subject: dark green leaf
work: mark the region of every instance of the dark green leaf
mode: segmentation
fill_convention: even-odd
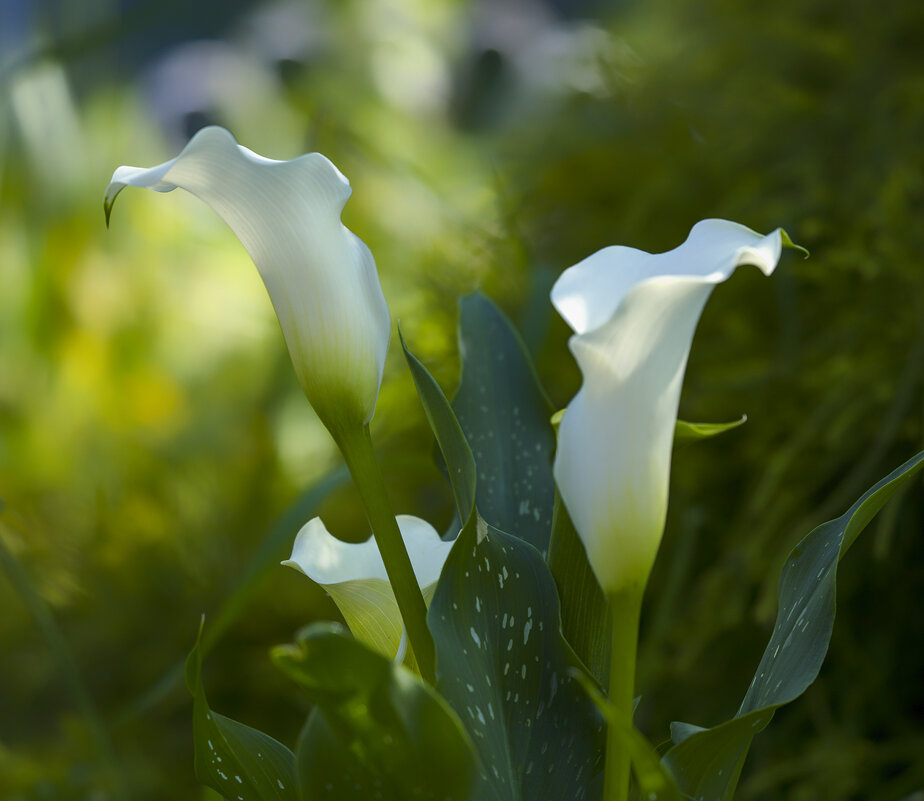
[[[779,609],[775,626],[754,678],[735,717],[716,727],[698,731],[688,724],[678,725],[672,735],[677,744],[664,756],[664,762],[684,792],[703,801],[726,801],[732,797],[753,736],[768,725],[776,709],[800,696],[817,676],[828,647],[835,615],[836,570],[839,560],[872,518],[902,485],[924,467],[923,451],[898,468],[870,489],[840,517],[821,525],[804,538],[791,552],[781,574],[778,590]]]
[[[623,746],[629,752],[640,797],[646,801],[680,801],[680,793],[672,776],[663,765],[656,750],[634,726],[627,726],[613,705],[585,673],[574,671],[575,677],[604,716],[608,728],[612,727]],[[636,699],[633,710],[637,707],[639,699]]]
[[[553,525],[548,558],[548,564],[557,585],[561,604],[562,630],[567,640],[599,684],[604,687],[608,684],[611,622],[608,604],[587,559],[586,552],[563,503],[556,494]]]
[[[436,438],[446,464],[460,520],[464,524],[471,519],[474,506],[476,473],[475,461],[467,440],[451,407],[442,390],[421,362],[410,352],[399,330],[399,337],[429,424]]]
[[[299,746],[300,789],[303,799],[340,798],[335,791],[345,786],[354,790],[357,798],[466,801],[475,773],[475,755],[461,722],[436,692],[414,674],[357,641],[337,624],[317,623],[299,632],[295,645],[280,646],[273,650],[273,659],[279,667],[304,688],[321,711],[323,720],[310,720]],[[335,769],[313,749],[317,746],[325,754],[342,754]],[[344,766],[349,775],[338,780],[334,775]]]
[[[594,776],[602,769],[604,734],[603,718],[571,674],[578,662],[561,635],[558,598],[552,577],[539,553],[531,545],[479,521],[462,531],[446,563],[427,617],[436,645],[438,688],[464,721],[483,764],[482,782],[474,796],[479,799],[552,801],[588,799],[588,788]]]
[[[215,790],[230,801],[294,801],[297,797],[294,757],[290,750],[266,734],[211,711],[207,702],[201,677],[202,659],[201,652],[202,630],[200,625],[199,637],[186,662],[186,677],[187,685],[194,698],[193,729],[195,753],[195,773],[201,783]]]
[[[474,474],[466,470],[472,457],[449,403],[430,375],[405,348],[424,407],[447,464],[456,497],[472,497],[472,506],[459,505],[464,524],[444,568],[427,616],[436,648],[438,689],[462,719],[471,736],[482,764],[481,780],[473,795],[477,800],[534,801],[593,798],[594,777],[601,772],[605,732],[601,715],[571,675],[579,662],[562,635],[558,597],[552,576],[538,551],[526,541],[489,526],[474,510]]]
[[[556,439],[549,419],[553,409],[540,385],[529,356],[516,330],[495,305],[478,292],[460,301],[459,341],[462,369],[460,385],[451,404],[473,452],[478,476],[478,510],[487,522],[530,543],[544,554],[548,549],[554,491],[551,461]]]
[[[298,776],[299,794],[300,801],[385,801],[382,781],[351,752],[348,746],[340,743],[320,709],[316,706],[309,716],[299,738],[296,751],[296,768]]]
[[[671,739],[674,744],[678,744],[692,735],[706,730],[705,728],[692,724],[676,721],[671,723],[670,728]]]

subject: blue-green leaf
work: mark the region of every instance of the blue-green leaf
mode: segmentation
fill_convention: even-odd
[[[479,801],[535,801],[594,798],[594,779],[602,769],[604,738],[603,718],[572,676],[579,662],[562,635],[559,605],[554,582],[540,553],[528,542],[488,525],[475,510],[475,479],[471,453],[447,399],[421,363],[404,347],[428,418],[442,452],[464,524],[444,567],[427,618],[436,648],[438,689],[463,720],[478,753],[483,772],[472,796]],[[458,499],[471,499],[471,506]]]
[[[438,689],[459,714],[472,737],[483,767],[482,782],[474,796],[479,799],[550,801],[587,799],[592,778],[602,770],[605,731],[602,718],[572,674],[578,662],[561,635],[558,599],[554,582],[541,555],[532,546],[479,520],[477,526],[464,528],[451,551],[429,610],[428,620],[436,646]]]
[[[202,629],[200,625],[199,637],[186,662],[186,677],[187,685],[194,698],[193,729],[195,753],[195,774],[201,783],[215,790],[230,801],[294,801],[298,798],[294,766],[294,756],[290,750],[268,735],[214,712],[209,708],[201,678],[202,662],[201,649]]]
[[[792,550],[782,571],[778,589],[779,607],[775,627],[752,682],[735,717],[715,727],[701,730],[687,724],[675,725],[672,736],[676,744],[664,755],[664,763],[674,776],[682,791],[701,801],[727,801],[732,797],[753,737],[768,725],[776,709],[798,697],[816,678],[828,648],[835,615],[836,570],[839,560],[876,513],[903,485],[924,467],[924,455],[922,451],[872,487],[841,516],[816,528]]]
[[[442,390],[421,362],[409,350],[399,329],[399,335],[406,359],[412,374],[419,397],[429,424],[435,436],[446,465],[460,521],[463,526],[472,518],[475,500],[476,467],[470,446],[454,413]]]
[[[451,404],[473,452],[478,476],[478,510],[487,522],[530,543],[544,554],[548,549],[554,492],[554,482],[551,466],[555,440],[550,418],[553,409],[540,384],[527,351],[514,327],[494,304],[479,292],[462,299],[460,303],[459,344],[462,366],[460,385]]]
[[[466,801],[475,775],[476,754],[459,719],[442,698],[419,677],[354,639],[338,624],[318,623],[300,631],[295,644],[276,647],[272,654],[275,663],[305,690],[321,712],[309,721],[299,743],[297,758],[301,797],[306,800],[347,798],[434,801]]]

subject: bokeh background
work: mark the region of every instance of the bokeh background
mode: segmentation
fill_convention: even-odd
[[[457,380],[456,299],[478,287],[495,299],[522,330],[553,401],[563,407],[580,382],[546,293],[560,270],[608,243],[668,250],[701,218],[720,215],[766,232],[781,224],[813,257],[787,254],[772,281],[746,269],[716,290],[699,327],[681,405],[684,419],[720,422],[748,413],[747,426],[675,456],[669,524],[646,604],[640,667],[640,727],[659,744],[673,718],[711,726],[735,712],[773,623],[776,579],[787,551],[816,524],[841,513],[864,489],[924,445],[924,3],[845,0],[584,2],[560,0],[291,0],[182,3],[175,0],[0,0],[0,653],[0,799],[204,799],[192,773],[190,702],[179,671],[204,612],[210,647],[205,677],[213,707],[292,744],[307,707],[268,661],[267,650],[316,617],[337,617],[333,605],[302,576],[278,566],[300,524],[319,509],[330,529],[346,539],[362,540],[369,532],[332,444],[300,393],[264,288],[242,248],[215,215],[188,195],[126,191],[105,230],[100,199],[111,172],[119,164],[153,165],[174,156],[199,126],[219,122],[258,153],[281,159],[319,149],[353,181],[344,221],[372,247],[392,311],[409,341],[448,391]],[[743,778],[739,799],[924,799],[924,494],[919,480],[884,512],[840,566],[838,619],[828,660],[817,683],[756,741]],[[411,381],[393,346],[374,424],[395,507],[445,526],[452,515]]]

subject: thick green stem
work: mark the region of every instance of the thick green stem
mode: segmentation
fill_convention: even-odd
[[[609,596],[612,624],[612,644],[610,660],[609,697],[619,719],[617,725],[629,732],[632,726],[636,661],[640,614],[643,588],[631,588]],[[627,801],[630,775],[630,756],[625,746],[626,736],[621,737],[612,723],[607,732],[604,794],[604,801]]]
[[[368,426],[340,433],[335,438],[349,469],[361,498],[401,614],[410,645],[413,650],[422,677],[431,684],[435,684],[435,661],[433,640],[426,623],[426,606],[394,514],[375,455]]]

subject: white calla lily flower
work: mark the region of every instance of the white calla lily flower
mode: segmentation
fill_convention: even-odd
[[[323,587],[335,602],[354,636],[389,657],[402,661],[407,643],[399,611],[380,552],[373,537],[361,543],[347,543],[331,535],[319,517],[309,521],[296,536],[291,557],[281,563],[301,572]],[[453,545],[453,541],[443,541],[437,532],[428,522],[411,515],[397,515],[396,519],[426,605],[431,601],[444,564]]]
[[[333,433],[368,423],[372,417],[381,381],[390,333],[390,316],[369,248],[341,223],[341,212],[352,191],[348,181],[325,156],[313,152],[285,162],[267,159],[238,144],[227,130],[212,126],[199,131],[176,158],[152,168],[122,166],[116,169],[104,197],[107,220],[116,197],[125,186],[143,187],[164,193],[180,187],[202,199],[231,227],[257,266],[275,309],[299,380],[314,410]]]
[[[683,245],[665,253],[653,254],[623,246],[606,247],[563,272],[553,287],[550,299],[574,332],[568,344],[582,372],[583,385],[561,417],[554,473],[562,498],[586,550],[590,565],[606,594],[644,587],[661,539],[666,516],[671,453],[682,381],[695,329],[704,306],[715,285],[728,279],[739,265],[755,265],[768,277],[777,265],[783,246],[792,244],[781,228],[764,237],[741,225],[723,220],[705,220],[695,225]]]

